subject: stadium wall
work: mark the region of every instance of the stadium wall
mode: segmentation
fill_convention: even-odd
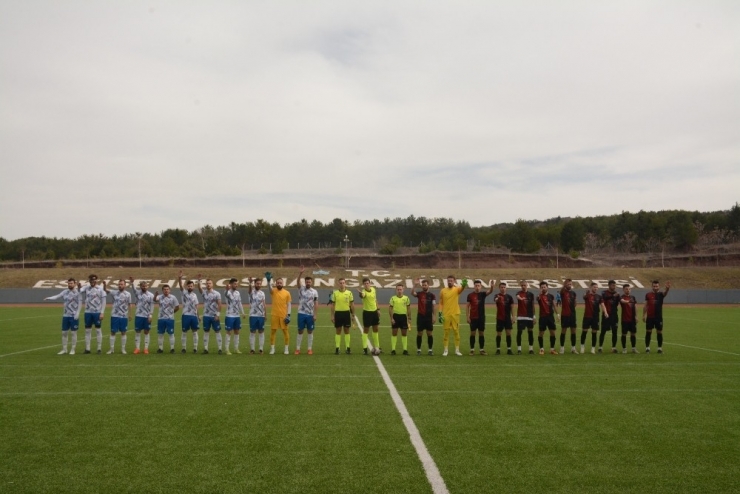
[[[667,304],[740,304],[740,290],[671,289],[666,301]],[[59,301],[44,302],[43,298],[60,293],[61,289],[32,289],[0,289],[0,304],[55,304],[59,305]],[[388,301],[395,291],[391,289],[377,289],[378,300],[383,310],[387,310]],[[332,290],[319,288],[319,298],[322,305],[328,301]],[[649,290],[633,288],[632,293],[640,303],[644,300],[644,295]],[[578,302],[582,307],[582,295],[587,291],[583,289],[573,289],[578,295]],[[297,290],[293,288],[288,288],[293,296],[294,308],[297,301]],[[465,290],[460,297],[460,303],[464,305],[466,297],[470,290]],[[355,297],[356,307],[361,310],[361,302],[359,297]],[[508,289],[508,293],[514,295],[518,289]],[[173,290],[173,294],[179,298],[180,290]],[[270,294],[266,293],[267,304],[271,302]],[[241,289],[242,296],[246,295],[246,289]],[[405,293],[410,296],[410,290],[406,288]],[[440,289],[433,289],[434,293],[438,294]],[[551,293],[555,294],[558,290],[550,289]],[[352,289],[353,294],[357,294],[356,289]],[[222,294],[225,290],[219,289]],[[533,293],[537,292],[532,288]]]

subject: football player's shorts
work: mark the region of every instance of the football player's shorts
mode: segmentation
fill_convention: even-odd
[[[182,327],[182,331],[197,330],[199,329],[199,324],[198,317],[194,315],[182,315],[181,318]]]
[[[624,320],[621,324],[622,332],[622,334],[631,333],[636,333],[636,323],[634,322],[624,322]]]
[[[151,328],[151,324],[148,317],[138,316],[135,317],[134,326],[136,331],[146,330],[150,330]]]
[[[94,325],[97,329],[101,327],[100,313],[85,313],[84,318],[85,328],[90,328]]]
[[[649,330],[656,329],[660,331],[662,331],[663,327],[663,319],[661,318],[647,318],[646,321],[646,329]]]
[[[481,332],[485,330],[485,319],[479,319],[471,319],[470,326],[470,330],[473,331],[481,331]]]
[[[203,321],[204,331],[208,332],[212,329],[217,332],[221,330],[220,320],[218,320],[211,316],[203,316]]]
[[[297,323],[298,327],[298,331],[308,330],[310,332],[315,329],[315,323],[314,318],[312,314],[308,314],[298,313],[298,318]]]
[[[561,328],[573,328],[573,329],[577,328],[576,317],[575,315],[566,316],[562,315],[564,316],[561,316]]]
[[[159,319],[157,323],[157,330],[158,334],[162,334],[166,333],[170,335],[174,335],[174,319]]]
[[[597,317],[593,317],[589,318],[584,317],[582,321],[582,330],[586,330],[590,329],[595,331],[599,330],[599,324],[598,319]]]
[[[79,327],[79,320],[72,317],[67,316],[62,318],[62,331],[77,331]]]
[[[249,316],[250,332],[260,331],[264,331],[265,321],[265,317],[259,316]]]
[[[425,317],[421,316],[421,317],[417,315],[416,323],[417,325],[417,331],[433,331],[433,324],[434,320],[431,316],[429,317]]]
[[[128,319],[124,317],[111,317],[110,324],[111,322],[111,332],[114,333],[120,332],[124,333],[127,331],[128,323]]]
[[[226,317],[225,320],[226,331],[237,330],[241,330],[241,318],[239,317]]]
[[[543,331],[548,330],[554,331],[556,328],[554,317],[552,314],[544,316],[540,316],[538,325],[539,327],[539,331]]]
[[[517,322],[517,331],[521,331],[526,329],[531,331],[534,327],[534,321],[532,320],[522,319],[518,319]]]
[[[504,330],[511,330],[513,326],[512,322],[510,319],[506,319],[502,320],[497,319],[496,324],[496,332],[500,332]]]

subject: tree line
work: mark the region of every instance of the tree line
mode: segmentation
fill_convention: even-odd
[[[156,233],[132,233],[118,236],[84,235],[74,239],[41,237],[30,237],[10,241],[0,238],[0,261],[81,259],[92,258],[182,257],[240,256],[244,253],[283,253],[288,249],[344,249],[346,237],[351,248],[371,248],[385,254],[392,254],[402,247],[413,247],[422,253],[435,251],[480,250],[499,247],[522,253],[534,253],[544,249],[554,249],[574,255],[584,252],[612,252],[635,253],[667,251],[687,251],[698,246],[723,245],[735,242],[740,234],[740,205],[737,203],[728,210],[709,212],[694,212],[681,210],[625,212],[616,215],[572,218],[555,217],[543,221],[519,219],[515,222],[473,228],[468,222],[444,218],[409,217],[379,220],[350,221],[337,219],[327,223],[303,220],[288,224],[271,223],[261,219],[215,227],[207,225],[195,230],[169,229]]]

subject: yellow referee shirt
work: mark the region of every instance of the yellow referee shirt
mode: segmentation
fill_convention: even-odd
[[[404,295],[401,298],[395,295],[391,297],[390,302],[393,312],[393,314],[403,315],[407,315],[407,309],[410,305],[410,300],[408,296]]]
[[[377,311],[377,300],[376,289],[371,286],[370,291],[363,289],[362,294],[363,311]]]
[[[332,293],[330,300],[334,303],[335,312],[350,311],[350,305],[353,301],[353,293],[349,290],[345,289],[344,291],[336,290]]]

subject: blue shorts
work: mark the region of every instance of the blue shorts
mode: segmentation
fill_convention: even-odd
[[[220,321],[215,319],[214,317],[203,316],[203,323],[204,331],[208,332],[212,329],[217,332],[221,330]]]
[[[170,335],[174,335],[174,319],[159,319],[157,325],[157,330],[158,334],[164,334],[165,332]]]
[[[85,328],[90,328],[94,325],[97,329],[101,327],[100,313],[84,313],[84,320]]]
[[[315,329],[315,323],[313,315],[298,313],[298,320],[297,325],[299,333],[305,329],[311,332]]]
[[[148,318],[149,317],[136,316],[135,319],[135,331],[139,332],[142,330],[150,330],[151,328],[151,324]]]
[[[225,320],[226,331],[237,330],[241,330],[241,318],[239,317],[226,317]]]
[[[258,330],[260,331],[264,331],[265,321],[265,317],[257,316],[250,316],[249,320],[250,328],[250,332],[254,332]]]
[[[124,317],[111,317],[110,321],[111,323],[111,333],[115,333],[119,332],[124,333],[127,331],[128,323],[128,319]]]
[[[181,321],[182,323],[182,331],[194,330],[195,331],[199,329],[199,324],[198,317],[194,315],[182,315]]]
[[[66,331],[70,330],[73,331],[77,331],[79,327],[79,320],[72,317],[62,317],[62,331]]]

